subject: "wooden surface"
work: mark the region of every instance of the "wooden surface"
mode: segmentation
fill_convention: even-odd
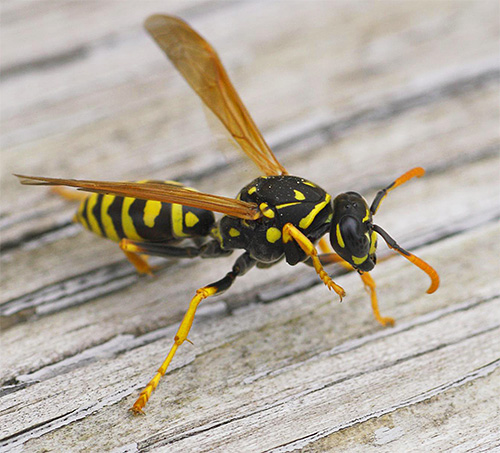
[[[42,1],[2,2],[1,27],[2,178],[1,183],[1,356],[0,451],[161,451],[373,451],[382,452],[425,451],[482,452],[500,448],[500,394],[499,87],[499,7],[496,1],[442,2],[278,2],[172,1],[168,2]],[[210,136],[197,100],[141,27],[143,19],[156,11],[181,15],[213,43],[258,125],[288,170],[316,182],[333,194],[356,189],[370,200],[377,190],[414,165],[426,167],[427,176],[392,192],[375,219],[399,241],[438,269],[443,283],[435,295],[425,295],[428,277],[399,257],[380,263],[374,271],[383,313],[397,318],[396,327],[385,329],[375,323],[359,276],[329,269],[348,294],[342,305],[322,285],[309,267],[280,264],[266,271],[253,270],[224,295],[200,308],[190,339],[195,345],[184,344],[141,418],[126,412],[167,352],[180,319],[195,289],[224,275],[234,259],[159,262],[164,268],[153,278],[138,278],[114,243],[96,238],[70,222],[75,207],[42,189],[19,186],[10,173],[120,180],[150,178],[178,179],[206,191],[232,196],[257,173],[232,151],[226,160]]]

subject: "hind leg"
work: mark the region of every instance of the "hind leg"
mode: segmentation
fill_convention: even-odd
[[[174,342],[166,358],[153,378],[142,391],[139,397],[130,410],[136,415],[144,413],[143,410],[151,395],[162,377],[166,372],[179,346],[186,340],[193,323],[196,311],[200,303],[207,298],[221,293],[229,288],[238,276],[245,274],[255,263],[248,253],[244,253],[236,261],[231,271],[226,274],[226,276],[219,280],[197,290],[195,295],[190,302],[189,307],[185,315],[174,338]]]

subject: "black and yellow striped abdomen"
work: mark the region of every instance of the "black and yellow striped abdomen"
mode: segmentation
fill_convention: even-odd
[[[156,201],[98,194],[91,194],[82,201],[76,214],[74,220],[80,223],[89,231],[117,242],[124,238],[136,241],[152,241],[167,242],[196,237],[203,237],[208,235],[215,221],[214,215],[211,211],[174,204]]]

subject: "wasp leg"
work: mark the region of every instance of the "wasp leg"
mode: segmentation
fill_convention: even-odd
[[[376,291],[376,284],[374,280],[368,272],[359,273],[365,287],[365,290],[370,294],[371,300],[371,304],[373,313],[377,321],[385,327],[388,326],[394,326],[395,322],[394,318],[381,316],[379,309]]]
[[[152,393],[157,386],[161,378],[165,373],[178,348],[186,339],[193,323],[196,310],[201,301],[207,298],[221,293],[229,288],[237,277],[243,275],[254,266],[255,260],[246,252],[237,259],[231,271],[227,273],[225,277],[207,286],[201,288],[196,291],[196,295],[194,296],[174,338],[174,342],[166,358],[153,378],[142,391],[139,397],[130,410],[136,415],[144,413],[143,410]]]
[[[379,309],[376,291],[376,283],[368,272],[359,273],[366,291],[370,294],[372,310],[377,321],[384,326],[394,326],[394,318],[381,316]],[[335,263],[340,263],[342,266],[352,272],[354,269],[349,263],[344,260],[337,254],[332,252],[330,247],[324,238],[322,238],[319,243],[320,250],[325,254],[319,256],[320,261],[324,265]]]
[[[50,188],[51,192],[56,194],[61,197],[69,201],[74,201],[81,202],[90,195],[83,192],[70,189],[60,186],[54,186]]]
[[[123,239],[119,245],[129,262],[133,264],[139,274],[144,274],[153,275],[154,267],[150,266],[147,261],[147,257],[139,255],[139,253],[135,251],[128,250],[122,246]]]
[[[125,251],[133,253],[139,253],[156,256],[171,258],[193,258],[197,257],[212,258],[223,256],[227,256],[233,252],[230,250],[223,250],[218,242],[214,240],[199,246],[173,246],[166,243],[158,242],[139,242],[126,239],[122,239],[120,242],[120,248]]]
[[[345,294],[344,289],[335,283],[329,276],[323,268],[314,245],[306,236],[291,223],[286,223],[283,228],[283,242],[286,243],[294,239],[300,247],[312,261],[313,266],[320,278],[327,287],[334,290],[339,296],[341,301]]]

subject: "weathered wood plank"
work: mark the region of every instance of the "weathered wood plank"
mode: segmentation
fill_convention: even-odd
[[[227,294],[201,308],[191,336],[195,346],[184,345],[150,403],[147,418],[128,418],[126,411],[168,349],[189,297],[198,286],[218,278],[234,260],[171,262],[153,279],[137,277],[112,243],[94,238],[69,223],[74,208],[41,189],[21,187],[8,174],[14,172],[114,179],[177,178],[213,193],[232,195],[255,174],[231,158],[226,164],[210,140],[195,98],[139,26],[146,15],[166,9],[163,2],[124,2],[119,9],[111,2],[28,2],[2,4],[2,140],[1,193],[2,263],[0,311],[5,327],[1,333],[0,450],[117,451],[320,451],[485,450],[500,446],[500,438],[493,415],[498,413],[500,346],[499,177],[499,5],[492,1],[470,3],[304,2],[231,2],[169,2],[168,12],[183,15],[216,46],[246,104],[288,169],[315,181],[332,193],[358,189],[370,199],[376,190],[413,165],[423,165],[428,176],[392,193],[377,214],[377,221],[404,245],[440,269],[443,285],[434,296],[425,295],[426,277],[399,258],[380,263],[375,271],[383,311],[399,320],[394,329],[380,329],[373,320],[358,276],[331,270],[349,296],[340,306],[307,268],[278,265],[265,272],[254,270]]]

